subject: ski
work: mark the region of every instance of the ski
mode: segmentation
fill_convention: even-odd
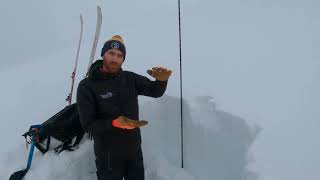
[[[72,96],[74,87],[74,84],[76,72],[79,56],[80,49],[81,45],[83,30],[83,19],[81,13],[80,15],[80,24],[81,28],[79,41],[78,43],[78,47],[76,57],[74,69],[71,76],[72,80],[70,93],[69,94],[66,99],[66,102],[67,100],[69,105],[71,105],[72,100]]]
[[[93,62],[94,61],[96,49],[100,33],[102,22],[102,14],[100,6],[98,6],[97,9],[97,20],[95,36],[94,35],[94,40],[91,52],[90,59],[87,70],[87,72],[86,76],[88,76],[89,69]]]

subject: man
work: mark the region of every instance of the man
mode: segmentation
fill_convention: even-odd
[[[121,67],[126,57],[126,49],[123,41],[121,37],[116,35],[106,42],[103,47],[101,53],[102,60],[98,60],[91,66],[87,77],[80,82],[77,91],[77,103],[81,124],[84,130],[92,134],[94,141],[94,150],[95,154],[98,180],[121,180],[125,177],[125,180],[144,180],[144,169],[141,142],[140,128],[146,125],[148,121],[139,121],[138,95],[143,95],[153,97],[161,97],[164,93],[166,89],[167,83],[172,71],[162,67],[154,67],[146,72],[157,80],[152,81],[145,77],[128,71],[123,71]]]

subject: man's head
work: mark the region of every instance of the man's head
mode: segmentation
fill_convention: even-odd
[[[103,59],[103,68],[109,72],[110,73],[115,73],[119,71],[125,59],[126,53],[126,51],[124,43],[122,39],[119,35],[115,35],[117,36],[113,36],[110,40],[106,41],[101,51],[101,56]]]

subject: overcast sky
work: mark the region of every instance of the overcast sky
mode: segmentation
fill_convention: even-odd
[[[184,96],[188,98],[201,95],[208,95],[214,97],[218,108],[259,124],[263,129],[254,146],[257,164],[257,168],[263,176],[275,180],[320,179],[318,169],[320,165],[319,121],[320,84],[320,50],[320,2],[315,0],[227,0],[223,1],[203,0],[182,1],[182,49]],[[96,55],[98,59],[103,42],[115,34],[122,35],[126,43],[128,54],[123,68],[146,75],[145,69],[157,65],[163,65],[172,68],[174,72],[168,88],[168,95],[179,96],[179,64],[177,2],[170,0],[153,1],[147,0],[98,0],[94,1],[78,0],[61,1],[35,0],[24,1],[12,0],[1,0],[0,9],[0,45],[1,53],[0,70],[1,74],[12,71],[15,67],[41,60],[42,57],[53,56],[57,53],[65,52],[66,62],[60,66],[71,68],[75,56],[79,33],[79,13],[84,15],[84,37],[80,57],[78,76],[79,80],[85,72],[93,39],[96,17],[96,6],[100,4],[103,11],[103,25]],[[1,93],[2,105],[10,102],[3,89]],[[2,85],[10,89],[11,78],[3,78]],[[30,68],[30,76],[36,76],[34,69]],[[60,68],[52,73],[65,73]],[[50,62],[43,66],[50,69]],[[32,80],[26,78],[20,80],[27,82]],[[57,102],[53,97],[46,100]],[[58,58],[65,58],[59,54]]]

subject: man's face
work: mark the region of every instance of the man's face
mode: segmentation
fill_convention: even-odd
[[[117,49],[110,49],[104,54],[103,59],[103,63],[104,67],[108,70],[109,73],[115,73],[119,71],[121,67],[124,60],[124,57],[121,51]]]

